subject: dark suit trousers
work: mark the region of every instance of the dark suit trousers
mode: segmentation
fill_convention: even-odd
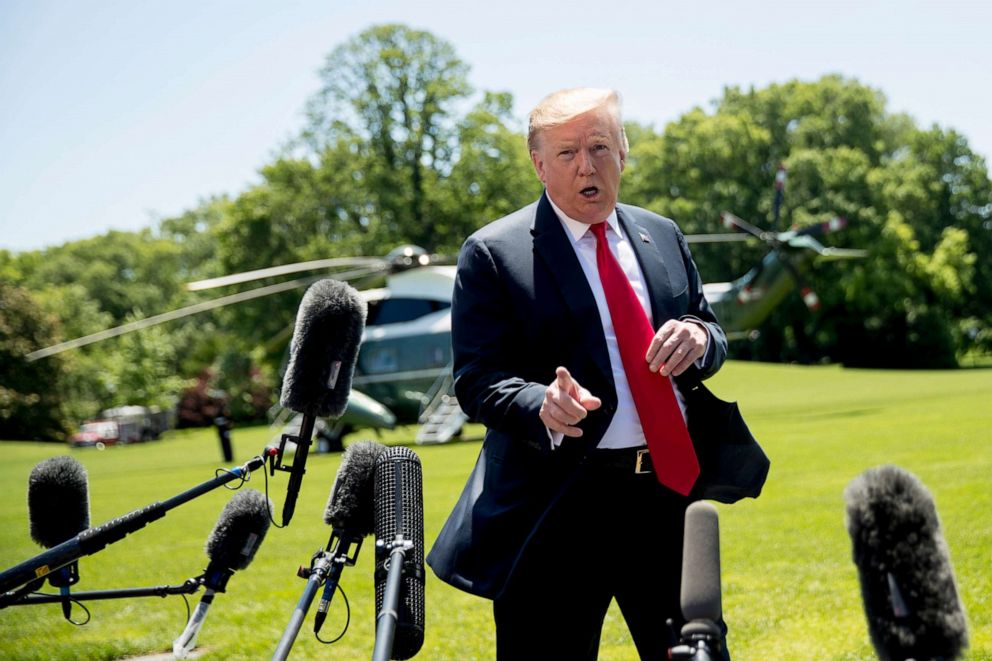
[[[677,643],[665,621],[671,618],[677,632],[683,622],[679,604],[684,515],[688,500],[659,485],[654,474],[635,474],[632,450],[597,451],[583,461],[579,476],[551,510],[521,558],[503,594],[493,602],[499,661],[550,660],[596,660],[603,622],[612,599],[616,599],[641,659],[666,659],[668,648]],[[621,453],[630,459],[629,463],[617,460]]]

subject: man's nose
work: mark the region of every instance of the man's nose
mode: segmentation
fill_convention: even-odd
[[[596,171],[593,161],[592,155],[586,150],[580,150],[578,153],[578,162],[579,174],[585,176],[592,176]]]

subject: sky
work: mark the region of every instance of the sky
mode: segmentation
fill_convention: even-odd
[[[101,234],[111,229],[136,230],[181,213],[217,193],[236,195],[259,180],[257,172],[302,126],[305,101],[319,89],[318,71],[334,48],[374,24],[402,23],[447,40],[470,67],[469,81],[477,91],[511,91],[521,127],[527,112],[549,91],[579,85],[616,88],[623,94],[625,117],[660,129],[696,106],[709,110],[726,86],[759,87],[796,78],[812,81],[832,72],[854,78],[885,93],[889,112],[906,112],[925,128],[935,123],[965,134],[972,149],[987,159],[992,155],[992,3],[966,0],[914,1],[753,2],[702,0],[692,3],[663,0],[450,2],[438,0],[172,0],[168,3],[109,0],[0,0],[0,249],[23,252]]]

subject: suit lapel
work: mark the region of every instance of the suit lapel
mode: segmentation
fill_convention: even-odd
[[[537,257],[543,261],[547,271],[553,277],[562,296],[573,317],[579,320],[600,319],[594,296],[569,239],[545,194],[539,199],[532,228],[534,251]],[[613,384],[612,373],[605,337],[600,323],[581,323],[578,328],[568,330],[583,333],[585,346],[590,347],[590,356],[609,383]]]
[[[650,233],[647,228],[639,223],[632,213],[618,205],[616,209],[619,222],[626,237],[633,250],[642,270],[651,305],[653,326],[656,330],[664,321],[675,316],[670,304],[673,301],[669,275],[658,242]]]

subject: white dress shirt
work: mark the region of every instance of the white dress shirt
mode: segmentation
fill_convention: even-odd
[[[594,296],[604,332],[617,396],[617,408],[608,427],[597,446],[604,449],[615,449],[644,446],[646,442],[623,366],[620,351],[598,269],[596,257],[597,239],[590,229],[590,225],[570,218],[548,197],[550,204],[564,227]],[[610,248],[628,279],[648,318],[653,318],[644,277],[632,247],[621,231],[615,208],[605,221],[609,226],[606,234]],[[563,433],[549,431],[553,447],[557,447],[563,441]],[[685,418],[685,407],[681,393],[675,388],[677,402]]]

